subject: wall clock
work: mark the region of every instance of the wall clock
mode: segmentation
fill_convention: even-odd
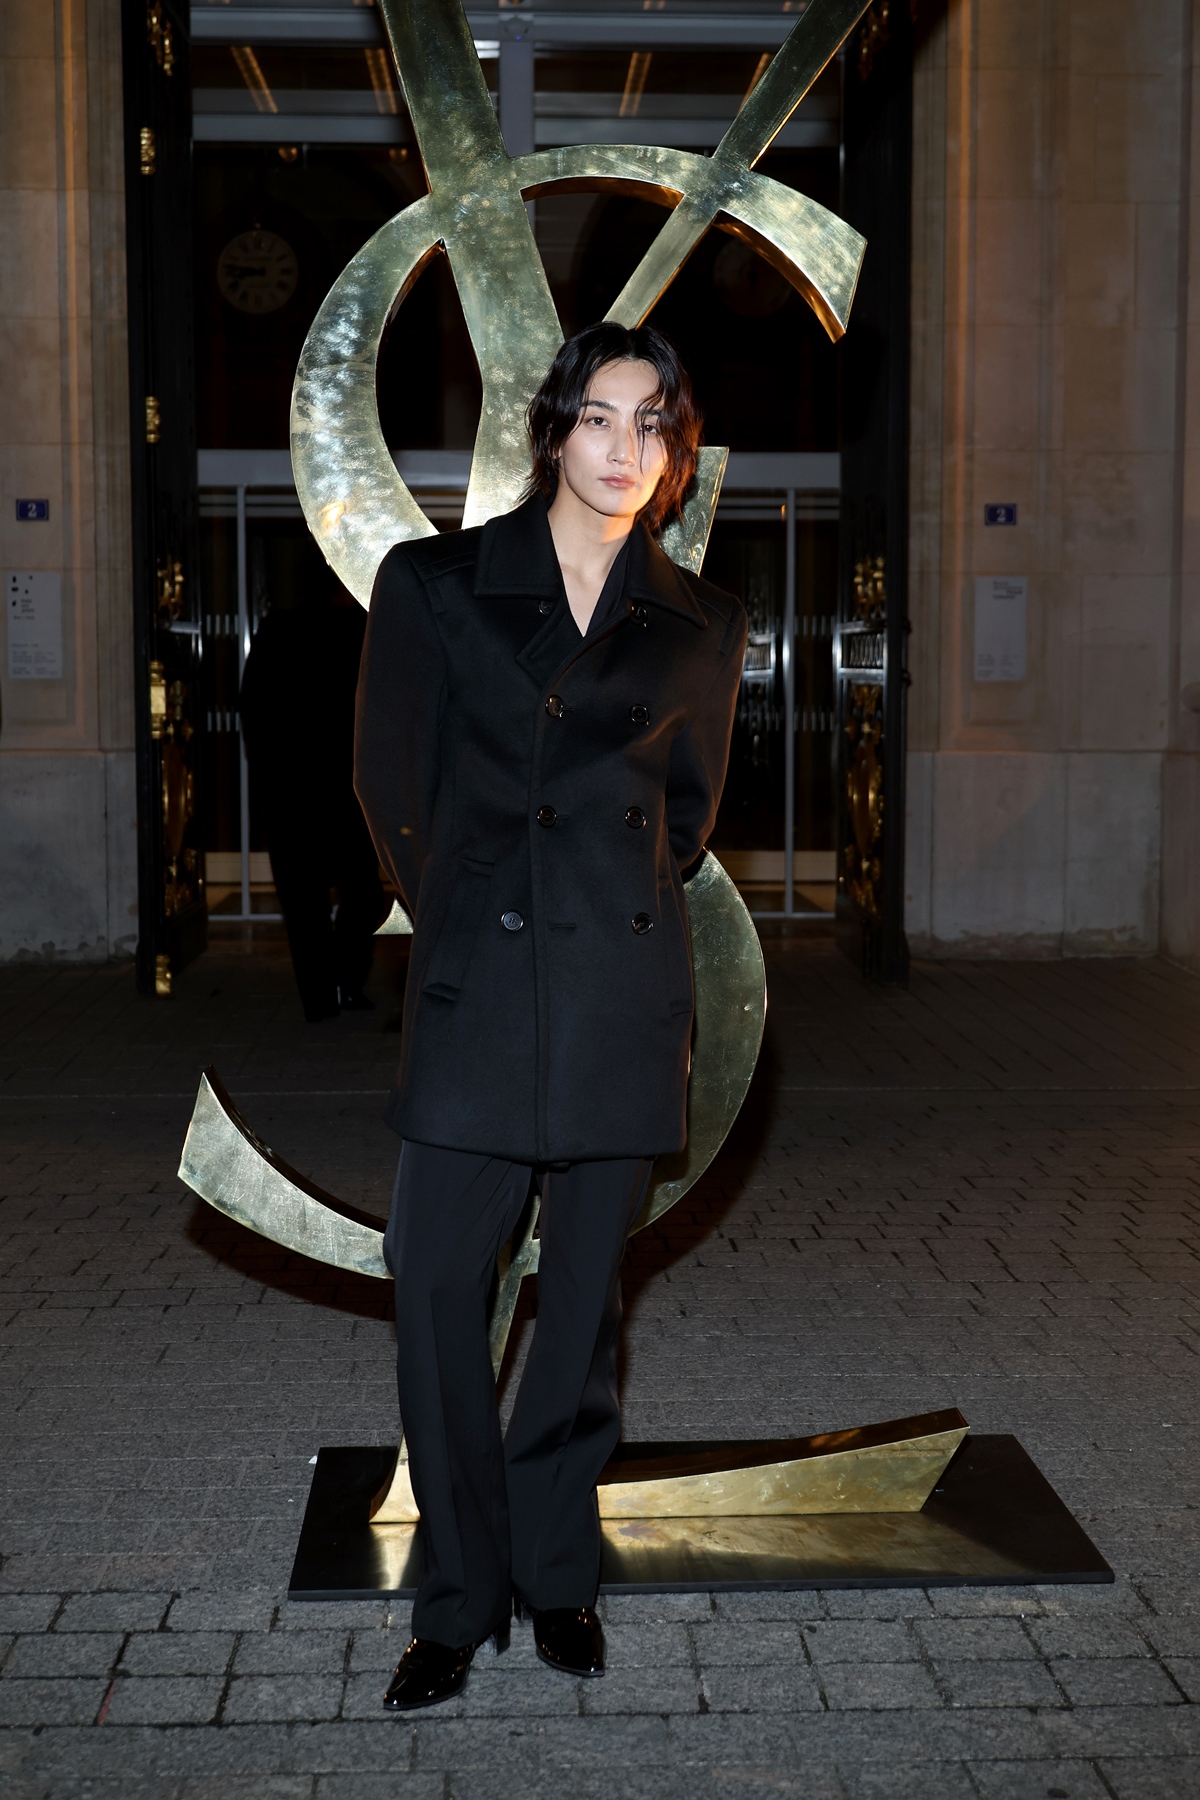
[[[221,251],[217,261],[217,283],[222,296],[237,310],[252,314],[262,314],[279,309],[290,299],[298,283],[298,260],[292,247],[277,233],[256,228],[232,238]]]

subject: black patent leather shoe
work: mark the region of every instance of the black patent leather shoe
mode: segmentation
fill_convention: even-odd
[[[509,1647],[509,1623],[505,1623],[480,1644],[451,1648],[431,1640],[415,1639],[409,1644],[396,1669],[383,1701],[387,1710],[406,1711],[432,1706],[454,1697],[463,1691],[476,1649],[484,1649],[499,1655]]]
[[[590,1607],[538,1610],[524,1605],[522,1610],[532,1621],[537,1656],[547,1666],[575,1677],[598,1678],[605,1674],[605,1644],[603,1630],[595,1611]]]
[[[383,1705],[387,1710],[406,1711],[436,1705],[463,1692],[474,1653],[473,1645],[451,1648],[430,1640],[414,1639],[402,1656],[383,1699]]]

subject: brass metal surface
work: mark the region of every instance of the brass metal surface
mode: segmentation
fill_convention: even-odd
[[[214,1069],[203,1074],[178,1171],[180,1179],[220,1212],[277,1243],[332,1266],[383,1279],[390,1277],[382,1256],[382,1233],[291,1169],[255,1136],[223,1089]]]
[[[790,1445],[776,1443],[750,1447],[721,1446],[705,1457],[677,1457],[682,1469],[658,1468],[641,1458],[608,1470],[598,1492],[601,1519],[685,1518],[919,1511],[969,1430],[965,1419],[956,1413],[831,1434]]]
[[[413,928],[411,920],[397,898],[393,899],[391,910],[382,925],[375,932],[374,936],[393,935],[412,935]]]
[[[376,394],[376,364],[384,330],[432,255],[447,255],[480,371],[484,399],[462,523],[476,525],[515,506],[531,470],[524,412],[562,339],[524,201],[551,191],[618,190],[658,200],[675,210],[608,316],[633,324],[645,316],[711,224],[741,236],[785,274],[835,337],[844,332],[865,245],[858,233],[807,197],[754,173],[750,164],[762,154],[861,13],[863,0],[812,0],[712,158],[654,146],[583,146],[508,158],[459,0],[381,0],[381,9],[431,190],[382,227],[346,267],[319,310],[301,355],[293,394],[291,440],[297,494],[317,543],[344,584],[366,606],[380,561],[393,544],[435,530],[396,471],[381,431]],[[668,552],[687,567],[699,568],[720,482],[716,450],[709,451],[683,521],[663,538]]]

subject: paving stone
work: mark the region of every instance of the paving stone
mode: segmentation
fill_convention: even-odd
[[[962,1761],[924,1763],[911,1768],[891,1766],[885,1768],[864,1767],[840,1770],[846,1800],[978,1800],[979,1791]]]
[[[853,1621],[839,1620],[807,1624],[802,1634],[812,1659],[825,1663],[858,1662],[897,1662],[916,1658],[918,1654],[916,1641],[906,1621],[867,1620]]]
[[[1108,1793],[1118,1800],[1195,1800],[1197,1789],[1197,1765],[1195,1757],[1183,1758],[1156,1757],[1139,1759],[1122,1759],[1105,1757],[1098,1766],[1107,1784]]]
[[[418,1773],[405,1771],[380,1775],[356,1773],[322,1774],[316,1777],[312,1800],[446,1800],[446,1778],[439,1772]],[[460,1800],[461,1790],[456,1790],[453,1800]]]
[[[1143,1628],[1152,1628],[1152,1622],[1117,1619],[1056,1619],[1029,1620],[1030,1635],[1044,1657],[1094,1658],[1144,1656],[1151,1654]]]
[[[124,1639],[121,1633],[68,1633],[25,1635],[18,1638],[4,1664],[5,1679],[29,1676],[41,1677],[106,1676],[111,1674]]]
[[[170,1594],[126,1592],[100,1592],[71,1595],[56,1622],[55,1628],[58,1633],[83,1632],[154,1630],[161,1624],[171,1600]]]
[[[609,1714],[635,1715],[640,1714],[672,1715],[700,1709],[697,1676],[691,1669],[666,1667],[658,1670],[611,1668],[603,1679],[580,1682],[577,1689],[578,1710],[586,1716]]]
[[[15,1593],[0,1592],[0,1633],[14,1633],[46,1630],[62,1603],[61,1594]]]
[[[100,1707],[108,1685],[104,1680],[56,1679],[0,1680],[0,1726],[8,1727],[25,1725],[36,1726],[91,1723]]]
[[[803,1641],[799,1625],[788,1621],[774,1621],[755,1624],[696,1624],[691,1629],[691,1637],[697,1661],[704,1666],[741,1665],[765,1660],[802,1662],[804,1657]]]
[[[231,1658],[235,1638],[232,1632],[179,1632],[164,1631],[153,1633],[135,1633],[127,1638],[120,1663],[121,1672],[132,1676],[201,1675],[224,1673]]]
[[[822,1703],[819,1689],[813,1672],[806,1667],[783,1668],[761,1664],[750,1669],[725,1666],[701,1669],[700,1685],[706,1706],[710,1712],[736,1711],[754,1713],[784,1711],[789,1713],[818,1710]]]
[[[928,1672],[917,1662],[871,1662],[860,1664],[847,1663],[817,1664],[817,1672],[828,1706],[832,1709],[928,1708],[940,1705],[940,1698]]]
[[[1056,1678],[1074,1706],[1174,1705],[1183,1698],[1162,1667],[1148,1661],[1111,1658],[1100,1660],[1059,1660],[1052,1665]]]
[[[221,1716],[226,1723],[332,1719],[338,1715],[344,1685],[340,1676],[304,1674],[291,1674],[287,1676],[244,1676],[231,1682]]]
[[[605,1626],[607,1661],[610,1670],[659,1668],[671,1665],[692,1666],[693,1659],[692,1641],[684,1624],[631,1624],[609,1621]]]
[[[939,1663],[951,1659],[976,1660],[1026,1659],[1036,1657],[1038,1652],[1019,1619],[991,1616],[983,1618],[917,1620],[914,1625],[917,1641],[928,1656]]]
[[[220,1679],[180,1676],[118,1678],[112,1687],[104,1723],[115,1725],[188,1725],[209,1722],[215,1715],[222,1688]]]
[[[268,1630],[276,1613],[280,1608],[280,1595],[274,1590],[214,1593],[203,1591],[183,1593],[174,1598],[165,1622],[171,1631],[194,1632]]]
[[[345,1666],[349,1637],[348,1631],[319,1630],[308,1632],[247,1633],[239,1639],[235,1660],[235,1672],[238,1677],[257,1674],[286,1674],[304,1672],[341,1673]]]
[[[934,1662],[934,1673],[940,1687],[954,1706],[1034,1706],[1051,1707],[1065,1704],[1061,1693],[1046,1667],[1036,1660],[1008,1660],[991,1662],[974,1659],[955,1663]]]
[[[967,1762],[981,1800],[1058,1800],[1112,1800],[1111,1793],[1091,1762],[1063,1758],[1052,1760],[1015,1762]]]

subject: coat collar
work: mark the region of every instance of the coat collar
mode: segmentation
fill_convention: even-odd
[[[476,596],[501,595],[546,596],[557,600],[563,593],[562,579],[547,519],[547,501],[538,493],[510,513],[492,519],[484,526],[473,585]],[[644,521],[636,522],[630,540],[625,587],[629,599],[651,602],[674,612],[705,629],[708,620],[685,579],[655,541]]]

